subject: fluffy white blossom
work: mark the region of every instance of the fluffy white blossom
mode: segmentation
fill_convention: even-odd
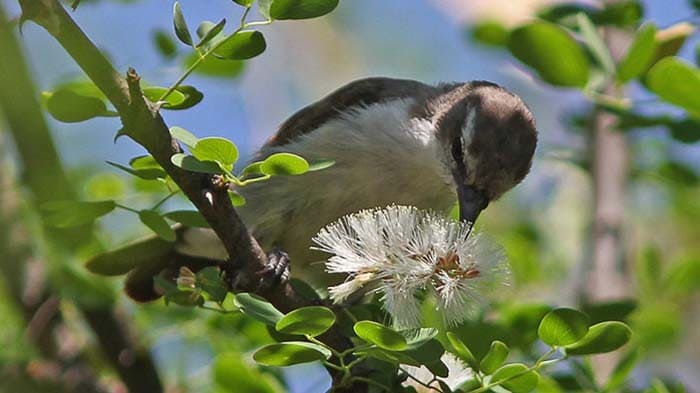
[[[402,326],[416,326],[420,324],[420,310],[421,300],[427,293],[435,296],[437,308],[447,325],[452,325],[461,322],[481,305],[492,291],[508,283],[509,273],[503,251],[478,233],[472,233],[470,224],[451,220],[435,213],[405,206],[390,206],[383,209],[366,210],[346,216],[322,229],[313,240],[317,249],[333,255],[326,261],[326,270],[331,273],[344,273],[348,275],[346,282],[329,288],[331,299],[337,303],[344,302],[351,295],[362,290],[381,293],[385,308],[392,316],[396,324]]]

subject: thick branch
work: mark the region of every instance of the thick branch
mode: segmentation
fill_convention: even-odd
[[[234,279],[235,289],[251,292],[257,292],[264,296],[281,311],[286,312],[310,303],[298,295],[289,283],[261,292],[258,286],[259,279],[256,273],[262,269],[268,261],[266,255],[257,242],[250,234],[232,205],[226,189],[220,186],[208,175],[186,171],[173,165],[170,160],[173,154],[182,152],[181,148],[172,137],[156,106],[145,99],[139,85],[139,77],[133,69],[128,70],[126,79],[122,79],[100,52],[74,22],[57,0],[19,0],[27,17],[46,29],[64,47],[100,90],[102,90],[118,111],[124,127],[122,132],[144,147],[165,170],[200,212],[222,241],[230,257],[223,267],[229,277]],[[323,337],[328,344],[339,350],[349,349],[350,341],[335,329]]]

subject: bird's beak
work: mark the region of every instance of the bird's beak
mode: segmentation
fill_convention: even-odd
[[[480,213],[484,209],[488,206],[489,202],[488,198],[481,192],[475,189],[474,187],[462,184],[457,185],[457,191],[460,214],[460,221],[466,221],[474,224]]]

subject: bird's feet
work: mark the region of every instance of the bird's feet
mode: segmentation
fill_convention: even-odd
[[[267,265],[256,273],[260,278],[259,287],[262,289],[269,289],[281,284],[286,283],[290,277],[290,260],[287,253],[275,247],[268,255],[268,261]]]

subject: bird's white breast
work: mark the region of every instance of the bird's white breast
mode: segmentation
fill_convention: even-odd
[[[311,263],[323,261],[324,256],[310,250],[311,238],[324,226],[344,215],[367,208],[387,206],[394,203],[445,211],[453,205],[455,198],[448,167],[444,162],[444,152],[435,137],[433,126],[429,121],[411,118],[409,111],[412,102],[408,100],[397,100],[352,110],[283,146],[265,147],[261,152],[263,157],[276,152],[289,152],[297,154],[309,160],[335,160],[335,166],[299,176],[277,177],[239,189],[248,202],[240,210],[243,219],[266,250],[276,246],[289,253],[292,263],[292,275],[309,278],[311,269],[316,277],[324,270],[321,265],[308,267]]]

